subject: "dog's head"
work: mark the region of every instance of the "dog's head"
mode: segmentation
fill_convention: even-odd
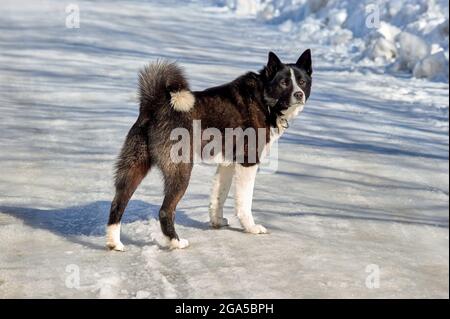
[[[270,52],[267,65],[262,71],[264,86],[264,95],[267,103],[271,106],[276,105],[279,101],[283,100],[287,107],[302,107],[306,102],[310,96],[312,83],[312,65],[311,52],[308,48],[300,57],[295,64],[283,64],[279,58],[272,52]]]

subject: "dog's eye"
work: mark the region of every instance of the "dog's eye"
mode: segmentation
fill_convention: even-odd
[[[284,87],[286,87],[290,84],[289,83],[287,79],[284,79],[280,81],[280,85]]]
[[[298,84],[301,86],[305,85],[306,83],[306,81],[304,80],[299,80]]]

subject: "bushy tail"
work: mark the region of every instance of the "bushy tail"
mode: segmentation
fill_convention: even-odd
[[[176,63],[172,63],[165,61],[158,61],[145,67],[140,71],[139,78],[139,95],[141,112],[149,111],[156,107],[164,105],[169,103],[176,111],[187,112],[191,110],[195,103],[194,95],[190,91],[188,83],[181,68]]]

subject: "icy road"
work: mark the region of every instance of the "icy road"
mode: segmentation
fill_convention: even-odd
[[[449,297],[449,170],[448,83],[437,83],[384,74],[375,68],[352,67],[351,58],[342,55],[331,47],[299,42],[269,26],[207,7],[203,2],[155,1],[77,1],[80,11],[80,29],[66,28],[66,3],[59,1],[8,1],[1,2],[0,36],[0,298],[22,297],[179,298],[310,298]],[[184,66],[194,89],[201,89],[226,82],[249,70],[257,71],[265,62],[268,51],[273,50],[287,62],[293,62],[308,47],[312,47],[315,70],[312,96],[304,111],[280,141],[278,169],[275,174],[262,174],[257,177],[254,202],[254,217],[272,233],[258,236],[243,233],[234,214],[232,196],[227,202],[225,213],[232,225],[228,228],[213,231],[208,224],[208,200],[214,167],[201,164],[194,169],[192,182],[177,212],[178,233],[192,244],[183,251],[167,251],[156,218],[162,199],[162,183],[158,172],[152,172],[135,194],[125,214],[122,230],[126,253],[108,252],[105,248],[105,226],[113,193],[113,163],[128,130],[137,116],[137,72],[144,64],[159,58],[175,59]]]

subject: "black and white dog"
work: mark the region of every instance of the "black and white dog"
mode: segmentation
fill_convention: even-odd
[[[195,154],[198,150],[189,149],[188,154],[184,154],[185,161],[173,161],[173,146],[180,141],[172,140],[172,131],[183,128],[193,140],[194,122],[201,121],[201,132],[214,128],[218,133],[223,133],[230,129],[254,130],[258,140],[264,140],[263,146],[250,145],[249,139],[244,139],[243,147],[239,154],[235,136],[230,138],[221,135],[220,145],[232,145],[233,154],[230,158],[221,155],[213,187],[209,209],[211,224],[215,229],[229,224],[223,216],[223,207],[234,176],[235,183],[235,207],[236,213],[245,231],[254,234],[263,234],[268,232],[264,226],[255,224],[251,211],[254,183],[263,148],[268,149],[274,141],[282,135],[288,124],[303,108],[310,95],[312,80],[311,50],[306,50],[295,64],[283,64],[277,56],[271,52],[266,66],[258,73],[250,72],[225,85],[197,92],[192,92],[182,71],[175,63],[157,62],[146,67],[140,73],[139,85],[140,101],[140,110],[138,119],[129,132],[116,165],[115,187],[116,191],[111,207],[107,230],[107,247],[113,250],[122,251],[124,247],[120,240],[120,222],[124,211],[132,195],[151,168],[155,166],[160,169],[164,178],[165,197],[159,213],[160,222],[163,234],[167,237],[171,248],[184,248],[189,245],[188,241],[178,237],[174,227],[176,207],[188,187]],[[201,140],[200,152],[205,148],[209,140]]]

